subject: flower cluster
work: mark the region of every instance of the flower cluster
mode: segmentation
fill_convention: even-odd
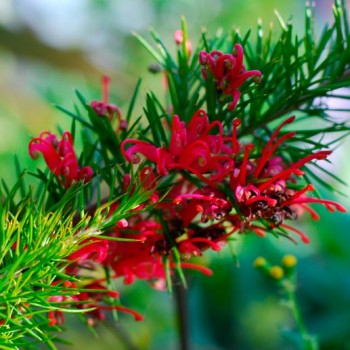
[[[199,58],[200,63],[203,67],[201,71],[202,75],[205,80],[208,79],[208,71],[215,81],[218,91],[223,94],[232,96],[232,102],[227,106],[228,110],[234,110],[241,95],[238,89],[249,77],[253,77],[256,82],[260,82],[261,76],[261,71],[255,70],[247,71],[243,64],[243,47],[239,44],[235,44],[233,54],[225,54],[220,51],[216,50],[209,53],[204,51],[200,51]]]
[[[61,140],[58,140],[57,136],[47,131],[42,133],[37,137],[32,139],[29,144],[29,153],[32,159],[37,159],[40,153],[42,154],[49,169],[57,178],[64,187],[68,188],[75,182],[79,181],[88,182],[92,178],[93,172],[90,166],[80,167],[79,166],[77,158],[73,145],[73,139],[71,133],[67,132],[64,132]]]
[[[331,151],[323,150],[311,153],[294,162],[287,161],[280,150],[281,146],[295,137],[295,131],[285,131],[286,126],[292,124],[295,118],[291,117],[280,124],[265,143],[260,140],[254,144],[242,141],[239,136],[241,120],[235,118],[230,126],[218,119],[211,121],[205,109],[198,109],[186,123],[179,115],[173,115],[167,128],[169,141],[160,146],[153,143],[147,138],[129,138],[120,140],[120,151],[127,163],[140,164],[138,173],[144,189],[153,193],[149,201],[134,209],[127,219],[120,220],[113,228],[104,234],[109,236],[110,240],[94,237],[84,240],[80,249],[69,257],[72,263],[65,272],[75,277],[86,275],[86,270],[93,271],[102,266],[110,271],[110,276],[123,279],[125,284],[132,284],[136,279],[148,281],[153,288],[163,289],[170,283],[173,275],[182,268],[196,269],[209,276],[212,272],[205,267],[191,263],[190,259],[210,249],[218,252],[233,234],[254,233],[263,237],[270,231],[296,241],[292,235],[297,234],[304,243],[309,242],[309,238],[289,222],[294,220],[307,211],[313,220],[320,218],[310,204],[317,203],[324,206],[330,211],[346,211],[339,203],[310,196],[314,186],[305,182],[303,167],[310,162],[326,159]],[[219,93],[233,97],[226,109],[234,110],[240,97],[239,87],[250,77],[259,82],[261,76],[260,71],[254,70],[247,71],[243,64],[243,48],[237,43],[232,54],[225,54],[219,51],[200,52],[199,61],[204,79],[213,78]],[[91,167],[79,168],[70,133],[64,133],[60,142],[53,134],[47,132],[30,141],[29,152],[33,159],[41,152],[49,168],[57,177],[64,187],[69,187],[75,180],[89,181],[92,175]],[[93,279],[89,286],[94,291],[76,293],[72,298],[79,303],[80,308],[95,308],[87,314],[91,323],[104,317],[103,311],[114,309],[132,313],[138,321],[142,316],[129,309],[110,302],[119,296],[107,287],[104,279]],[[120,123],[115,133],[126,127],[118,107],[108,102],[109,78],[103,77],[103,101],[92,101],[89,107],[101,118],[107,117],[112,121],[115,115]],[[125,190],[130,188],[130,175],[126,170],[122,175],[124,183],[118,185]],[[60,313],[50,313],[50,324],[64,321]],[[174,35],[177,45],[183,43],[183,36],[181,30]],[[118,207],[118,203],[110,207],[108,215],[112,215]],[[190,42],[186,43],[187,51],[191,53]]]
[[[209,124],[205,111],[201,110],[195,113],[187,127],[177,116],[173,117],[171,140],[168,147],[157,147],[147,142],[131,139],[125,140],[122,145],[122,151],[128,161],[139,162],[138,152],[155,164],[159,177],[177,175],[176,184],[164,200],[172,201],[174,207],[158,204],[163,211],[163,217],[176,218],[177,226],[174,235],[169,241],[165,236],[163,246],[175,244],[181,253],[199,255],[202,249],[211,248],[219,251],[219,242],[224,242],[231,233],[238,232],[254,232],[259,235],[264,235],[275,228],[282,235],[289,231],[299,234],[304,242],[308,242],[308,237],[294,227],[287,224],[285,220],[295,220],[304,211],[308,211],[313,219],[318,220],[318,214],[308,204],[313,203],[322,204],[331,211],[338,210],[344,213],[345,209],[338,203],[309,196],[307,194],[313,191],[313,185],[307,184],[298,190],[295,185],[304,173],[301,168],[310,161],[325,159],[331,151],[320,151],[310,154],[294,163],[287,164],[280,155],[275,155],[278,148],[285,141],[294,137],[295,132],[288,132],[279,137],[281,130],[285,125],[293,123],[294,117],[289,118],[279,126],[262,149],[256,151],[254,145],[240,143],[237,137],[240,120],[233,120],[231,134],[223,135],[224,126],[218,121]],[[184,170],[198,179],[202,185],[198,186],[180,174]],[[215,125],[218,130],[217,134],[209,134]],[[208,223],[209,221],[213,224],[201,227],[199,223]]]

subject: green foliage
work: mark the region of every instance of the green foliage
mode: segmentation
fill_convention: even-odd
[[[314,37],[314,12],[313,5],[307,4],[305,10],[305,25],[303,34],[296,33],[292,22],[286,22],[276,13],[281,28],[278,36],[271,26],[266,34],[259,21],[255,38],[250,30],[243,37],[239,32],[227,33],[220,31],[212,38],[205,31],[197,48],[189,59],[185,45],[177,45],[177,59],[173,59],[170,52],[157,34],[151,33],[158,49],[154,48],[142,38],[136,36],[139,41],[151,54],[166,72],[170,99],[170,106],[159,107],[160,102],[152,97],[147,100],[147,117],[153,131],[153,141],[157,144],[161,141],[154,133],[158,135],[164,134],[162,124],[158,122],[153,129],[154,122],[165,118],[168,122],[172,114],[179,114],[183,120],[189,121],[195,111],[202,108],[206,110],[210,120],[221,120],[229,131],[233,118],[241,118],[240,137],[245,137],[257,145],[264,145],[272,134],[271,130],[281,118],[286,118],[294,114],[297,116],[294,128],[298,129],[298,136],[285,142],[288,149],[292,146],[293,152],[286,152],[280,147],[281,155],[291,161],[301,158],[305,153],[305,149],[316,151],[338,143],[349,131],[348,125],[333,116],[338,109],[327,104],[327,98],[336,98],[340,102],[348,99],[347,95],[338,93],[339,88],[350,86],[350,39],[346,8],[343,1],[337,0],[333,8],[334,22],[331,26],[326,25],[319,38]],[[197,54],[202,50],[209,52],[217,49],[229,54],[237,42],[243,46],[245,55],[245,65],[247,69],[259,69],[262,73],[262,80],[257,84],[252,81],[246,82],[241,89],[242,96],[235,111],[228,111],[225,107],[231,97],[220,95],[211,76],[206,81],[201,77]],[[185,22],[183,21],[184,39],[187,36]],[[331,136],[331,140],[323,138],[325,134]],[[342,112],[349,112],[346,107]]]
[[[44,200],[39,200],[30,192],[23,198],[17,201],[14,209],[10,203],[18,190],[18,183],[12,191],[4,198],[0,208],[1,227],[0,238],[1,257],[0,264],[0,317],[2,321],[0,328],[0,347],[4,349],[36,348],[36,344],[43,342],[51,349],[56,349],[52,341],[63,328],[59,326],[52,326],[48,325],[47,312],[55,310],[79,313],[89,311],[76,308],[64,308],[65,302],[51,302],[47,299],[56,296],[71,296],[81,291],[81,288],[62,287],[63,281],[78,282],[70,276],[63,273],[69,262],[68,257],[74,252],[81,248],[83,242],[88,238],[99,236],[118,221],[126,217],[131,210],[147,199],[149,195],[138,186],[131,197],[127,193],[120,200],[120,206],[111,216],[107,217],[109,202],[97,209],[92,213],[87,213],[83,216],[76,210],[72,210],[70,203],[76,198],[83,189],[84,185],[79,185],[68,190],[62,198],[53,206],[47,207]],[[62,280],[61,284],[51,285],[56,280]],[[71,305],[73,301],[66,301],[67,305]]]
[[[141,82],[137,83],[125,119],[129,126],[127,130],[121,129],[118,121],[98,115],[81,94],[77,92],[78,103],[73,113],[62,107],[57,107],[72,119],[71,133],[80,144],[79,163],[92,167],[94,175],[88,184],[78,183],[66,190],[55,176],[39,169],[30,173],[23,172],[17,162],[18,180],[12,189],[3,181],[1,188],[0,223],[0,349],[36,349],[37,344],[44,343],[51,349],[55,349],[54,341],[63,327],[48,325],[47,312],[60,311],[78,313],[89,311],[80,309],[70,297],[85,289],[66,287],[63,281],[80,282],[65,273],[71,254],[80,249],[86,239],[97,236],[107,239],[119,239],[105,235],[117,222],[131,215],[139,205],[147,202],[151,193],[144,188],[138,172],[126,163],[120,149],[123,140],[134,135],[159,147],[169,143],[168,132],[174,113],[187,123],[196,111],[203,108],[207,110],[209,119],[222,121],[227,132],[231,132],[233,118],[241,118],[240,136],[257,145],[255,156],[259,157],[262,147],[272,135],[272,131],[281,118],[297,114],[298,138],[288,139],[278,152],[289,163],[315,151],[337,145],[349,131],[349,126],[331,115],[338,110],[322,104],[322,98],[349,99],[336,91],[350,85],[350,33],[344,3],[337,0],[333,8],[334,24],[325,27],[319,38],[315,38],[313,8],[307,4],[305,12],[305,26],[303,35],[295,33],[292,23],[286,22],[277,14],[281,29],[276,40],[271,28],[265,35],[259,22],[254,40],[250,31],[242,37],[237,31],[230,34],[219,32],[212,38],[204,31],[197,49],[191,53],[187,46],[188,35],[185,21],[182,20],[183,42],[177,45],[175,58],[155,32],[151,31],[157,50],[140,36],[134,35],[154,58],[166,77],[169,101],[162,101],[152,92],[147,93],[144,114],[148,125],[141,124],[142,116],[135,120],[133,113]],[[241,88],[242,97],[235,111],[225,109],[231,97],[224,96],[216,87],[213,77],[203,80],[197,56],[201,50],[231,52],[236,43],[241,43],[245,52],[246,69],[260,69],[263,77],[258,84],[249,80]],[[171,252],[176,271],[182,283],[186,283],[180,264],[180,254],[174,244]],[[169,258],[165,256],[164,261],[169,291],[172,284]],[[164,194],[173,184],[176,179],[174,174],[160,184]],[[327,181],[318,179],[311,170],[307,170],[310,177],[315,177],[320,184],[331,188]],[[67,301],[58,303],[49,299],[58,296],[67,297]],[[125,188],[124,178],[132,172],[130,185]],[[112,215],[108,215],[110,206],[115,203],[119,203]],[[159,219],[167,235],[167,224],[160,214]],[[336,176],[316,165],[319,170],[340,181]],[[196,181],[191,174],[184,174],[192,183]],[[227,193],[233,203],[235,202],[232,193]],[[323,135],[336,135],[330,140]]]

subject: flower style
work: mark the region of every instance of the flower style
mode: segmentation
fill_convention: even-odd
[[[32,159],[37,159],[40,153],[42,154],[49,169],[58,179],[65,188],[69,188],[73,183],[78,181],[89,182],[93,174],[91,167],[87,166],[80,168],[78,162],[74,149],[72,135],[68,132],[64,132],[60,141],[58,139],[54,134],[46,131],[40,134],[39,137],[32,139],[29,144],[29,153]]]
[[[260,82],[261,76],[261,72],[257,70],[253,70],[247,71],[243,64],[243,48],[239,43],[234,46],[234,54],[225,54],[220,51],[216,50],[209,53],[204,51],[199,52],[199,61],[202,66],[204,66],[201,71],[204,80],[208,79],[208,70],[216,82],[216,86],[219,92],[223,94],[232,96],[232,102],[227,106],[228,110],[234,110],[240,97],[240,92],[238,89],[249,77],[253,77],[254,81]]]

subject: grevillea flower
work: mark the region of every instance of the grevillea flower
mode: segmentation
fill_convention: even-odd
[[[97,263],[101,263],[106,259],[108,251],[109,246],[109,242],[107,240],[96,237],[86,240],[81,243],[82,246],[83,247],[73,253],[69,256],[69,260],[79,263],[80,261],[91,260]]]
[[[42,154],[49,169],[58,179],[64,187],[68,188],[75,182],[80,181],[89,182],[93,174],[91,167],[88,166],[80,167],[74,149],[72,135],[68,132],[64,132],[60,141],[54,134],[46,131],[40,134],[39,137],[32,139],[29,144],[29,153],[32,159],[37,159],[40,153]]]
[[[161,233],[161,225],[157,222],[153,220],[143,220],[141,216],[135,214],[128,222],[128,227],[124,229],[116,227],[111,235],[115,237],[135,240],[133,241],[111,241],[109,253],[104,265],[110,266],[114,272],[116,277],[124,277],[124,284],[131,284],[136,278],[146,280],[165,279],[164,267],[160,256],[155,256],[151,254],[152,248],[156,241],[165,238]]]
[[[61,291],[65,292],[65,295],[60,295],[52,296],[48,298],[48,301],[52,303],[60,303],[70,301],[75,301],[76,299],[74,294],[76,294],[76,289],[77,287],[75,283],[69,281],[65,281],[57,280],[58,281],[54,281],[51,285],[53,286],[62,287]],[[49,325],[53,326],[57,324],[61,326],[64,322],[64,312],[61,310],[53,310],[48,312]],[[67,294],[71,291],[72,295]]]
[[[308,238],[296,228],[285,223],[286,220],[294,220],[303,212],[308,211],[315,220],[319,216],[308,204],[313,203],[322,204],[331,211],[338,210],[344,212],[345,208],[335,202],[307,196],[314,188],[309,184],[298,190],[295,185],[304,173],[301,168],[311,161],[324,159],[331,153],[327,149],[312,153],[291,164],[286,164],[278,153],[279,146],[296,135],[294,131],[278,136],[283,128],[294,121],[294,117],[289,118],[274,131],[266,145],[259,152],[253,144],[242,145],[238,140],[238,131],[240,120],[233,120],[231,136],[224,136],[223,126],[219,121],[209,122],[205,112],[199,109],[187,125],[177,116],[173,117],[169,147],[157,147],[148,142],[132,139],[124,140],[121,145],[122,152],[127,160],[136,163],[140,161],[138,153],[144,155],[147,159],[156,164],[158,173],[161,177],[166,175],[171,171],[179,170],[191,172],[203,185],[197,186],[180,177],[179,182],[166,196],[167,201],[157,205],[169,223],[179,221],[173,239],[181,253],[199,255],[201,249],[211,248],[217,250],[216,241],[204,236],[189,235],[188,226],[195,225],[204,234],[199,225],[209,221],[220,224],[229,223],[228,233],[253,231],[259,235],[264,235],[266,230],[277,228],[282,235],[287,231],[300,235],[303,241],[307,242]],[[155,251],[169,251],[169,242],[158,239]],[[195,220],[200,213],[200,223]],[[231,213],[234,207],[237,213]],[[132,146],[126,148],[127,143]]]
[[[112,121],[115,116],[118,120],[118,124],[116,132],[120,129],[125,130],[127,129],[127,124],[126,120],[122,119],[120,108],[116,105],[108,102],[109,98],[109,90],[110,78],[106,76],[102,76],[102,88],[103,92],[102,101],[92,101],[90,104],[91,108],[100,116],[106,116]]]
[[[149,160],[157,164],[157,170],[160,175],[164,175],[168,174],[170,170],[176,169],[180,170],[182,169],[187,170],[195,174],[204,181],[207,181],[203,175],[209,173],[209,180],[218,180],[225,175],[232,162],[228,156],[224,155],[219,155],[223,141],[223,131],[222,124],[217,121],[209,123],[206,112],[202,110],[198,110],[193,116],[188,126],[176,115],[172,118],[172,130],[169,148],[157,147],[145,141],[133,139],[127,139],[122,142],[121,147],[122,152],[126,160],[133,163],[137,163],[141,160],[137,153],[144,155]],[[218,136],[211,133],[215,127],[218,128]],[[125,149],[128,144],[132,145]]]
[[[89,325],[94,325],[96,321],[100,321],[105,319],[105,311],[117,310],[118,311],[131,314],[135,319],[137,321],[143,321],[143,316],[135,311],[121,305],[118,305],[111,301],[119,298],[119,293],[115,291],[107,289],[102,283],[101,281],[95,281],[84,286],[85,291],[78,294],[76,298],[79,304],[77,304],[78,308],[83,309],[88,309],[93,308],[93,310],[87,312],[86,314]]]
[[[234,54],[225,54],[220,51],[216,50],[209,53],[204,51],[199,52],[199,63],[204,66],[201,71],[202,75],[205,80],[208,78],[208,70],[216,82],[216,86],[219,92],[223,94],[232,96],[232,102],[227,106],[228,110],[234,110],[240,97],[240,93],[238,89],[248,78],[252,77],[257,82],[259,82],[261,78],[261,72],[257,70],[253,70],[247,71],[243,64],[243,49],[241,45],[237,44],[234,47]]]
[[[304,165],[314,160],[323,160],[332,152],[328,151],[320,151],[310,154],[294,163],[288,165],[284,163],[281,157],[274,155],[278,147],[286,140],[294,137],[295,132],[287,132],[283,136],[277,137],[284,126],[293,122],[295,118],[291,117],[281,124],[270,137],[270,139],[263,149],[259,158],[250,156],[255,146],[246,144],[243,157],[241,161],[236,163],[234,171],[230,175],[230,187],[235,196],[240,212],[244,217],[244,227],[251,229],[260,235],[264,231],[252,222],[260,219],[264,220],[269,224],[271,228],[278,227],[298,234],[305,243],[309,241],[308,237],[297,229],[283,222],[288,219],[295,220],[301,212],[306,211],[310,213],[312,218],[316,220],[320,217],[308,204],[315,203],[323,204],[328,210],[333,211],[338,210],[342,212],[347,211],[344,207],[337,203],[332,201],[307,196],[306,193],[314,190],[313,186],[309,184],[298,190],[294,189],[297,178],[303,176],[304,172],[301,169]]]
[[[107,257],[101,262],[103,266],[108,267],[113,271],[113,278],[124,277],[124,284],[132,284],[137,279],[143,280],[149,282],[152,287],[163,290],[166,286],[166,269],[164,263],[165,255],[169,260],[169,267],[172,271],[176,265],[171,258],[172,244],[165,236],[162,230],[162,226],[158,221],[150,219],[144,219],[141,214],[134,214],[128,220],[127,225],[116,225],[113,230],[108,234],[112,237],[122,239],[118,240],[109,241]],[[207,275],[211,274],[210,270],[199,265],[188,263],[180,263],[180,267],[197,270]],[[190,240],[192,244],[199,244],[204,249],[204,243],[206,243],[205,250],[212,242],[207,242],[201,239]],[[182,253],[189,254],[189,248],[187,247],[185,252],[185,244],[180,251]],[[176,230],[173,224],[172,229]],[[194,247],[194,251],[199,249]],[[212,243],[213,247],[216,244]]]
[[[208,186],[206,186],[191,193],[187,193],[181,194],[176,197],[173,202],[174,204],[178,205],[187,199],[190,199],[190,204],[186,206],[186,210],[189,214],[193,212],[189,206],[195,206],[195,213],[201,213],[201,222],[204,223],[208,222],[208,220],[220,220],[224,217],[230,212],[232,208],[232,204],[228,201],[225,195],[217,190]],[[183,218],[186,223],[191,222],[186,218],[186,214],[185,212]]]
[[[102,281],[98,280],[92,282],[84,286],[84,291],[80,292],[77,291],[77,285],[69,281],[63,282],[59,280],[52,283],[52,286],[63,287],[59,289],[65,294],[48,297],[48,302],[59,304],[65,302],[64,307],[69,308],[70,302],[80,309],[94,309],[86,312],[87,320],[90,325],[94,325],[96,321],[104,320],[105,316],[104,311],[115,310],[131,314],[137,322],[143,320],[143,316],[131,309],[114,303],[111,304],[111,300],[118,299],[119,297],[119,293],[115,291],[107,289],[102,283]],[[48,312],[49,325],[62,325],[64,322],[64,311],[61,305],[59,310],[53,310]]]

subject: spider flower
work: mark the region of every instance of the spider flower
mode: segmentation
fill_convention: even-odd
[[[215,81],[217,89],[221,94],[232,96],[232,101],[228,106],[228,110],[234,110],[240,97],[240,92],[238,89],[248,78],[252,77],[257,82],[259,82],[261,78],[261,72],[257,70],[253,70],[247,71],[243,64],[243,57],[244,53],[241,45],[237,44],[234,47],[234,54],[225,54],[220,51],[216,50],[209,53],[205,51],[201,51],[199,54],[199,61],[202,66],[204,66],[201,71],[202,75],[205,80],[208,78],[208,71]]]
[[[243,226],[261,235],[264,230],[255,224],[258,220],[264,220],[272,228],[278,227],[298,234],[306,244],[309,240],[307,236],[292,226],[286,224],[284,220],[294,220],[298,218],[299,214],[305,211],[309,212],[312,218],[316,220],[320,217],[308,204],[317,203],[324,205],[328,210],[343,212],[347,211],[343,206],[333,201],[307,196],[307,193],[315,190],[311,184],[307,184],[300,189],[296,189],[297,179],[305,174],[301,169],[304,165],[314,160],[324,160],[331,152],[326,150],[322,150],[308,155],[291,164],[285,164],[280,156],[276,156],[275,153],[280,145],[287,140],[295,137],[295,132],[288,132],[279,137],[280,129],[294,121],[295,117],[290,117],[279,126],[273,133],[258,158],[251,155],[255,147],[249,144],[245,146],[242,159],[235,164],[235,168],[230,175],[230,187],[235,197],[240,212],[244,218]],[[232,142],[236,142],[235,137]]]
[[[40,153],[42,154],[46,163],[50,170],[58,179],[65,188],[69,188],[73,183],[78,181],[89,182],[93,174],[91,167],[87,166],[81,167],[79,166],[76,154],[74,150],[72,135],[68,132],[64,132],[60,141],[54,134],[46,131],[42,133],[37,137],[32,139],[29,144],[29,153],[32,159],[37,159]]]
[[[157,172],[161,175],[166,175],[172,170],[188,170],[202,179],[202,180],[207,181],[203,175],[207,173],[211,174],[209,180],[217,180],[223,177],[226,173],[231,161],[228,156],[219,154],[223,143],[223,129],[222,124],[218,121],[209,123],[207,113],[198,109],[187,126],[177,115],[173,115],[170,142],[169,147],[158,147],[148,142],[135,139],[127,139],[122,142],[121,149],[124,156],[127,161],[135,163],[139,162],[140,158],[137,154],[143,154],[148,160],[157,164]],[[218,135],[211,133],[216,126],[218,129]],[[131,146],[126,149],[126,144]]]

